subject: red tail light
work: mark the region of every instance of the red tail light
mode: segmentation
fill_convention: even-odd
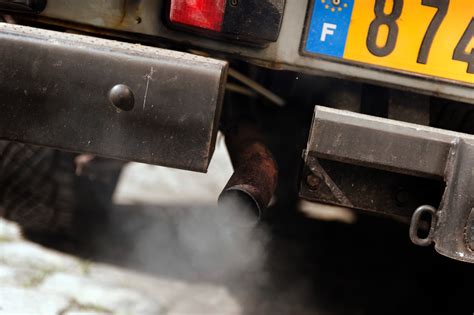
[[[171,0],[170,17],[171,22],[215,31],[221,31],[225,10],[226,0]]]
[[[169,18],[170,26],[179,30],[193,33],[199,36],[206,36],[220,40],[230,40],[262,46],[269,42],[273,42],[277,40],[283,16],[286,0],[240,0],[236,1],[224,0],[167,0],[169,4]]]

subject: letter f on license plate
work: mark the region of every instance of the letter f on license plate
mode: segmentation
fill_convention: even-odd
[[[306,43],[306,50],[310,52],[320,54],[341,58],[344,56],[344,51],[350,23],[353,5],[353,0],[341,0],[337,1],[327,0],[320,0],[315,2],[310,27],[308,39]],[[334,2],[339,4],[337,6],[332,3]]]

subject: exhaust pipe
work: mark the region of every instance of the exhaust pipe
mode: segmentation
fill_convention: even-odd
[[[278,178],[278,167],[264,141],[264,137],[255,124],[249,121],[242,121],[233,128],[226,131],[225,136],[226,144],[234,170],[233,174],[229,181],[220,195],[218,201],[219,205],[224,205],[235,204],[257,215],[260,220],[263,211],[267,208],[276,189]]]

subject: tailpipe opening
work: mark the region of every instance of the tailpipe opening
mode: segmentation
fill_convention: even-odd
[[[225,132],[225,139],[227,147],[234,170],[235,171],[219,197],[218,202],[220,206],[236,206],[247,212],[256,216],[258,220],[262,218],[263,213],[268,206],[276,189],[278,180],[278,167],[271,153],[265,143],[264,138],[260,131],[255,124],[249,121],[243,121]]]

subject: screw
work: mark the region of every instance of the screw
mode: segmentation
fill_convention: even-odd
[[[306,182],[308,186],[311,190],[315,190],[319,187],[321,183],[321,179],[317,176],[313,174],[307,175]]]
[[[400,188],[396,193],[395,197],[397,205],[401,207],[406,206],[409,202],[411,198],[410,193],[402,188]]]
[[[115,106],[119,109],[124,111],[128,111],[132,110],[135,104],[135,100],[134,95],[131,89],[127,86],[123,84],[116,84],[110,91],[108,95],[109,101]]]

